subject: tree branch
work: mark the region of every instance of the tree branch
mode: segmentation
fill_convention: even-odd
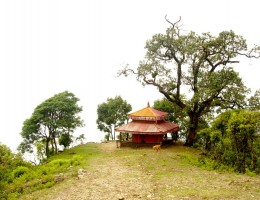
[[[170,24],[171,24],[174,29],[177,23],[178,24],[181,20],[181,16],[180,15],[179,20],[174,23],[173,23],[167,19],[167,13],[165,16],[165,20]]]

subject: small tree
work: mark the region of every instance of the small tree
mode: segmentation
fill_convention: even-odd
[[[85,135],[84,134],[80,134],[76,139],[76,141],[80,141],[80,144],[83,144],[83,142],[85,139]]]
[[[98,117],[96,121],[98,129],[107,133],[110,135],[112,140],[115,140],[115,132],[113,135],[113,128],[121,125],[124,124],[127,119],[127,113],[131,111],[132,109],[131,105],[129,104],[119,96],[117,96],[113,99],[114,98],[109,98],[106,100],[108,101],[98,105],[97,111]]]
[[[69,147],[72,142],[73,142],[72,137],[69,133],[62,133],[59,138],[59,144],[63,146],[64,146],[65,149]]]
[[[74,94],[67,91],[64,92],[60,93],[48,99],[36,107],[31,117],[25,120],[22,129],[21,135],[23,139],[22,143],[19,145],[18,149],[23,153],[27,151],[31,152],[37,141],[38,142],[43,142],[45,145],[45,152],[46,158],[53,154],[57,153],[57,142],[56,140],[60,137],[60,133],[66,133],[70,134],[78,127],[83,126],[83,121],[78,115],[83,109],[76,104],[79,100]]]

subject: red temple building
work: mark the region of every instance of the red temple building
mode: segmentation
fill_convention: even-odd
[[[158,144],[163,141],[165,137],[166,139],[167,133],[171,133],[175,132],[179,130],[179,126],[176,124],[167,121],[168,115],[168,113],[157,110],[149,106],[149,102],[147,106],[147,107],[132,113],[128,114],[128,118],[130,119],[130,122],[119,127],[116,127],[115,130],[116,132],[120,132],[120,145],[122,146],[123,139],[122,138],[122,133],[131,134],[132,136],[132,142],[139,144]]]

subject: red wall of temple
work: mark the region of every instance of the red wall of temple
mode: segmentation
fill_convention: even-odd
[[[158,143],[162,142],[163,138],[163,135],[151,135],[137,134],[133,134],[132,137],[132,141],[138,143]]]

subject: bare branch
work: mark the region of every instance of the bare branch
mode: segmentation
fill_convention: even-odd
[[[242,55],[247,57],[248,58],[257,58],[255,59],[260,58],[260,46],[256,46],[256,44],[254,48],[253,48],[248,52],[247,53],[243,53],[237,52],[238,55]]]
[[[130,75],[131,74],[139,75],[138,74],[138,72],[136,72],[132,69],[128,67],[130,65],[126,65],[123,69],[118,71],[117,73],[117,77],[123,76],[122,75],[126,77]]]
[[[174,29],[175,27],[175,25],[181,21],[181,17],[180,15],[179,20],[174,23],[173,23],[167,19],[167,15],[165,15],[165,20],[173,26]]]

